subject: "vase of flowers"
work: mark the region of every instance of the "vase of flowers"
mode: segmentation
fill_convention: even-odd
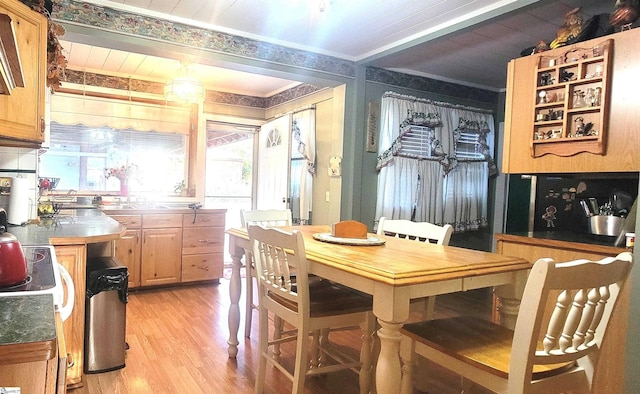
[[[120,195],[123,196],[129,196],[129,186],[127,178],[120,180]]]
[[[120,195],[128,197],[129,195],[129,181],[131,177],[139,170],[135,164],[128,164],[127,166],[123,165],[119,167],[111,167],[105,169],[105,176],[107,179],[111,177],[117,178],[120,182]]]

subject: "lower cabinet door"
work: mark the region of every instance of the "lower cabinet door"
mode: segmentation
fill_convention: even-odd
[[[159,229],[143,229],[142,236],[141,271],[141,286],[149,286],[179,283],[181,279],[181,270],[182,228],[161,228]]]
[[[128,288],[130,289],[139,287],[141,284],[140,273],[141,251],[141,230],[137,229],[127,230],[123,236],[115,242],[115,255],[119,262],[127,267],[128,271]]]
[[[55,251],[58,262],[68,270],[74,282],[75,292],[75,299],[73,311],[68,319],[63,322],[63,329],[67,351],[67,366],[66,379],[68,388],[78,387],[83,385],[82,378],[83,373],[84,353],[85,302],[86,294],[86,247],[82,245],[55,246]]]

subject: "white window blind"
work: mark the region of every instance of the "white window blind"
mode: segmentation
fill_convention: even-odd
[[[410,125],[408,131],[401,136],[401,145],[399,150],[399,154],[408,157],[429,158],[433,157],[433,143],[434,139],[433,134],[433,129],[427,127],[414,125]]]
[[[480,134],[476,132],[460,132],[459,138],[456,141],[455,146],[455,150],[458,160],[481,160],[485,159],[484,155],[481,153],[480,138]]]

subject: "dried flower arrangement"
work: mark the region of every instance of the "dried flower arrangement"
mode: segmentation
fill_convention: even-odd
[[[51,19],[52,5],[52,0],[21,0],[22,3],[28,6],[35,11],[40,13],[46,17],[48,22],[47,55],[47,85],[53,93],[59,88],[67,66],[67,60],[63,53],[63,49],[57,37],[64,35],[65,31],[63,27],[55,22]]]

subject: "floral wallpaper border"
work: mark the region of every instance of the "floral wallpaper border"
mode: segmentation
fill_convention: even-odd
[[[492,91],[433,79],[425,77],[411,75],[392,71],[375,67],[367,67],[366,72],[366,81],[375,82],[426,92],[441,94],[448,96],[481,102],[494,103],[498,102],[499,93]]]
[[[206,29],[160,19],[156,19],[74,0],[53,0],[53,19],[60,23],[68,22],[158,40],[181,44],[273,63],[315,70],[345,77],[355,78],[356,63],[329,56],[308,52]],[[385,84],[482,102],[497,103],[498,93],[491,91],[443,81],[400,73],[374,67],[366,67],[366,81],[383,83]],[[262,108],[270,108],[322,89],[321,87],[308,84],[302,84],[270,97],[265,98],[211,91],[207,91],[205,101]],[[102,75],[78,72],[67,70],[66,82],[79,83],[84,80],[89,85],[161,94],[164,86],[160,83]]]
[[[152,94],[163,95],[164,89],[163,83],[123,77],[110,76],[101,74],[67,69],[63,81],[69,83],[128,91]],[[317,86],[308,84],[302,84],[279,93],[267,98],[206,90],[205,102],[219,103],[224,104],[258,108],[267,109],[318,91],[323,89]]]
[[[52,18],[59,22],[69,22],[122,33],[199,48],[280,64],[321,71],[351,78],[355,77],[355,66],[353,62],[325,55],[312,53],[229,34],[165,20],[158,19],[73,0],[54,0]]]

